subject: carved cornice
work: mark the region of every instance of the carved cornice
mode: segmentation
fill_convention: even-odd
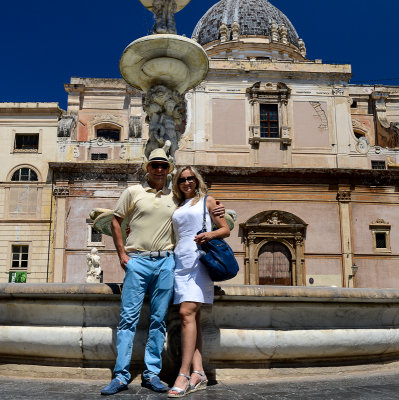
[[[378,218],[377,220],[369,224],[370,228],[371,229],[380,230],[384,230],[386,231],[391,229],[391,224],[383,219],[382,218]]]
[[[250,102],[269,103],[278,103],[282,102],[287,103],[292,90],[284,83],[280,82],[276,84],[271,82],[262,84],[261,82],[257,82],[250,87],[245,91],[249,94],[249,98]]]

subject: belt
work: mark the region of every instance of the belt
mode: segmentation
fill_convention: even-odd
[[[169,255],[173,255],[173,250],[165,250],[163,251],[144,251],[146,252],[134,251],[127,253],[130,254],[134,254],[135,256],[146,257],[156,258],[159,257],[168,257]]]

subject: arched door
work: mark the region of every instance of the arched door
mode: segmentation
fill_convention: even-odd
[[[260,250],[258,257],[258,265],[259,285],[284,285],[288,286],[292,285],[292,272],[291,253],[285,245],[279,242],[267,242]]]

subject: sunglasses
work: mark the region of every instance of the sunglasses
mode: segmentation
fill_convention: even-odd
[[[190,183],[196,182],[195,181],[195,177],[193,176],[188,176],[190,177],[182,178],[184,177],[178,178],[177,182],[178,184],[185,183],[186,181]]]
[[[169,169],[169,164],[165,163],[160,163],[154,162],[150,164],[151,168],[156,169],[160,168],[164,170]]]

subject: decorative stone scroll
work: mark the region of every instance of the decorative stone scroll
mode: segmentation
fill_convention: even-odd
[[[393,148],[399,148],[399,122],[392,122],[388,120],[386,102],[389,97],[389,93],[376,91],[372,95],[372,97],[375,102],[375,107],[377,118],[377,136],[378,144],[384,147]]]
[[[67,115],[62,117],[58,123],[58,127],[57,136],[60,137],[71,137],[74,132],[75,132],[77,124],[77,120],[76,116],[72,115]]]
[[[328,121],[326,113],[321,106],[321,103],[319,102],[315,102],[311,101],[309,102],[314,109],[316,113],[316,115],[320,120],[320,122],[319,129],[326,130],[328,130]]]

